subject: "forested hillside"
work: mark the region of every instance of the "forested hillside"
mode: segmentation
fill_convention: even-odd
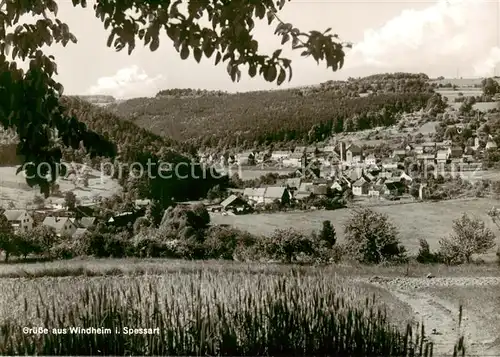
[[[155,98],[138,98],[112,104],[106,108],[159,135],[185,142],[190,142],[212,147],[221,147],[239,144],[239,146],[253,146],[273,142],[294,140],[308,142],[323,140],[333,132],[353,131],[394,124],[398,113],[418,110],[426,106],[434,91],[426,74],[395,73],[377,75],[345,81],[330,81],[315,87],[230,94],[222,92],[182,89],[172,89],[159,92]]]
[[[167,162],[173,165],[180,163],[190,163],[193,149],[185,144],[181,144],[167,138],[155,135],[131,122],[124,120],[109,112],[76,97],[65,97],[61,99],[68,112],[74,115],[78,120],[96,133],[104,136],[117,146],[118,157],[115,162],[115,177],[129,194],[131,198],[150,198],[156,200],[165,206],[169,205],[173,199],[182,201],[204,197],[209,189],[216,185],[223,187],[227,184],[227,178],[221,178],[208,172],[203,175],[204,168],[196,164],[186,165],[179,169],[178,176],[173,175],[170,179],[165,173],[161,177],[158,172],[160,162]],[[101,164],[109,159],[98,157],[91,158],[89,153],[82,147],[75,149],[62,146],[63,161],[85,163],[97,169],[101,169]],[[0,164],[4,166],[10,166],[22,164],[16,155],[16,143],[12,133],[4,132],[4,145],[0,145]],[[141,165],[146,171],[148,167],[148,160],[151,164],[151,173],[146,172],[134,179],[130,174],[130,164]]]
[[[64,103],[66,107],[91,129],[107,138],[117,145],[119,157],[115,163],[115,174],[124,173],[116,177],[128,192],[135,198],[151,198],[160,202],[163,206],[167,206],[174,200],[180,201],[185,200],[198,199],[205,196],[208,190],[217,184],[223,188],[227,183],[227,178],[212,175],[213,171],[207,171],[202,167],[190,162],[193,149],[185,144],[181,144],[167,138],[158,136],[144,129],[139,128],[136,124],[121,119],[114,114],[76,98],[65,98]],[[84,150],[76,150],[67,149],[64,153],[65,160],[79,162],[89,160]],[[173,166],[181,162],[192,164],[177,167],[177,174],[170,177],[165,174],[159,175],[160,162],[167,162]],[[129,170],[131,162],[136,165],[141,164],[145,171],[140,177],[132,178]],[[103,158],[97,158],[91,161],[93,166],[99,165]],[[150,172],[148,173],[148,162],[152,163]]]

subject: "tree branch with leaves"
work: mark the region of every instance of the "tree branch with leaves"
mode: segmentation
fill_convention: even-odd
[[[96,0],[93,7],[96,17],[102,21],[105,29],[111,29],[106,44],[118,51],[125,49],[131,54],[139,40],[153,51],[159,49],[161,32],[165,32],[182,59],[193,56],[198,63],[203,56],[209,58],[215,57],[215,65],[226,63],[228,73],[233,81],[240,81],[242,66],[247,66],[249,77],[262,76],[267,82],[275,82],[279,85],[292,78],[291,60],[281,56],[283,46],[291,40],[292,49],[302,49],[302,56],[312,56],[316,62],[325,61],[327,67],[335,71],[343,67],[344,59],[344,48],[351,44],[341,42],[338,35],[330,33],[331,29],[306,33],[281,20],[277,15],[286,4],[285,0],[265,0],[261,1],[245,0],[191,0],[187,1],[133,0],[122,1]],[[32,178],[27,180],[31,186],[39,185],[42,193],[48,196],[51,185],[64,170],[61,166],[61,145],[78,149],[82,144],[92,156],[115,157],[117,148],[102,136],[90,130],[74,116],[67,113],[60,101],[64,88],[52,77],[58,73],[56,59],[44,53],[42,48],[56,44],[78,43],[76,36],[70,32],[69,26],[58,18],[58,6],[56,0],[3,0],[0,4],[0,120],[4,128],[15,128],[19,138],[18,153],[29,166],[23,170]],[[268,24],[277,24],[274,34],[281,37],[281,47],[271,55],[262,53],[259,49],[259,44],[252,34],[256,21],[266,19]],[[20,23],[21,16],[29,14],[39,18],[33,23]],[[18,59],[29,61],[29,69],[25,72],[15,64]],[[72,0],[73,7],[87,7],[87,0]],[[36,172],[36,167],[42,167],[41,172]]]

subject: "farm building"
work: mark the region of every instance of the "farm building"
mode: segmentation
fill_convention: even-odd
[[[403,193],[404,193],[405,186],[403,182],[397,181],[386,181],[384,184],[384,194],[387,195],[395,196],[399,196]]]
[[[264,200],[265,188],[246,188],[244,191],[243,196],[247,198],[249,200],[256,204],[264,203]]]
[[[251,165],[255,163],[255,157],[253,153],[251,152],[245,152],[237,155],[237,163],[240,165]]]
[[[58,236],[66,235],[71,236],[76,232],[77,228],[75,224],[71,222],[70,218],[66,217],[47,216],[42,223],[43,226],[49,227],[53,228]]]
[[[96,218],[94,217],[84,217],[80,218],[70,218],[71,222],[74,223],[77,228],[89,228],[95,225],[96,221]]]
[[[287,188],[283,186],[279,187],[268,187],[265,189],[264,200],[264,204],[271,203],[277,200],[281,203],[285,204],[289,202],[291,197],[289,192]]]
[[[376,162],[377,160],[375,156],[376,155],[370,154],[364,159],[365,164],[368,165],[376,165]]]
[[[75,232],[72,234],[72,238],[76,239],[81,238],[82,238],[83,235],[88,232],[87,228],[77,228]]]
[[[449,157],[452,158],[461,158],[464,152],[462,148],[458,147],[450,147],[448,150]]]
[[[353,195],[358,196],[367,195],[369,191],[369,184],[367,180],[363,177],[360,177],[353,185],[352,192],[353,190]]]
[[[234,195],[230,195],[230,196],[223,201],[222,201],[220,205],[224,211],[230,211],[236,213],[245,213],[251,210],[251,208],[247,202],[242,198],[238,196]]]
[[[25,210],[7,210],[2,213],[7,219],[13,228],[14,232],[16,233],[20,232],[24,232],[33,228],[33,217]]]
[[[130,211],[121,213],[114,216],[110,218],[107,222],[108,225],[118,227],[125,227],[129,225],[129,224],[133,225],[138,218],[144,216],[145,210],[139,210],[132,212]]]
[[[449,157],[449,155],[448,151],[444,150],[441,150],[437,152],[436,157],[436,162],[439,164],[445,164],[447,161]]]
[[[358,163],[362,161],[362,149],[358,146],[353,144],[348,147],[346,151],[346,161],[352,163]]]
[[[295,153],[289,154],[291,155],[283,159],[282,163],[284,166],[291,167],[300,167],[302,164],[303,153],[297,153],[293,152]]]

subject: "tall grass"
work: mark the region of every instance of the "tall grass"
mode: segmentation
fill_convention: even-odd
[[[427,341],[424,328],[408,325],[405,332],[391,324],[382,306],[372,297],[365,297],[366,290],[326,274],[304,275],[293,273],[282,276],[236,273],[201,272],[190,274],[171,274],[162,278],[146,276],[140,279],[125,278],[81,279],[82,284],[64,284],[65,295],[47,293],[57,285],[49,283],[43,288],[37,288],[38,295],[25,294],[22,316],[2,321],[0,325],[0,355],[34,354],[43,355],[161,355],[304,356],[432,356],[432,343]],[[77,327],[110,328],[110,334],[93,334],[56,333],[51,329]],[[159,329],[159,333],[150,335],[126,335],[121,333],[125,327]],[[23,333],[22,328],[44,326],[50,333],[38,335]]]

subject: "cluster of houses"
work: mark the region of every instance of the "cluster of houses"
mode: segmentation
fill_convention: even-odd
[[[378,158],[372,154],[364,156],[362,148],[354,144],[347,146],[342,142],[336,145],[314,146],[299,146],[292,150],[247,151],[237,154],[213,154],[199,153],[200,161],[209,164],[219,164],[224,166],[236,164],[243,166],[249,166],[261,164],[275,165],[281,168],[303,168],[305,160],[313,160],[323,167],[337,166],[341,164],[350,166],[371,165],[381,164],[386,168],[395,168],[400,160],[412,155],[419,161],[425,161],[429,163],[442,164],[454,163],[459,164],[475,164],[474,155],[480,148],[480,139],[476,136],[473,146],[462,147],[456,146],[449,140],[438,142],[429,141],[413,145],[409,144],[402,148],[395,149],[390,157]],[[496,148],[496,144],[490,136],[487,141],[485,149]]]
[[[71,210],[55,204],[55,207],[51,207],[44,209],[31,210],[25,209],[7,209],[0,213],[4,216],[13,228],[14,233],[28,232],[36,226],[40,225],[52,228],[58,236],[70,236],[74,238],[81,237],[90,228],[98,223],[98,219],[93,216],[94,212],[94,207],[90,205],[82,206],[78,206]],[[132,212],[124,212],[113,216],[103,223],[112,226],[127,226],[130,222],[134,222],[139,217],[144,216],[145,208],[149,202],[148,200],[138,200],[135,202],[136,210]]]
[[[76,237],[81,235],[86,232],[88,228],[95,224],[95,217],[75,217],[71,215],[49,215],[44,215],[41,225],[53,228],[58,236],[72,236]],[[17,233],[27,232],[34,228],[37,224],[35,218],[39,218],[39,214],[45,214],[40,211],[35,211],[23,209],[9,209],[2,212],[12,227],[14,232]]]
[[[406,159],[431,173],[457,163],[462,171],[475,170],[481,163],[474,161],[475,154],[480,148],[479,138],[476,138],[473,146],[463,148],[455,145],[449,140],[438,142],[425,142],[394,149],[389,157],[377,157],[372,153],[366,153],[359,145],[340,142],[330,146],[321,146],[297,147],[292,151],[275,151],[263,153],[253,152],[245,152],[228,158],[242,164],[256,164],[263,161],[273,163],[282,167],[296,168],[295,177],[284,180],[273,186],[250,188],[236,191],[219,205],[213,206],[212,211],[229,211],[241,213],[249,212],[257,205],[264,205],[275,202],[287,203],[293,200],[300,200],[313,196],[321,196],[334,192],[341,193],[347,189],[351,190],[353,195],[359,197],[376,197],[394,200],[408,194],[414,180],[405,164]],[[494,142],[490,137],[486,144],[486,149],[497,148]],[[419,184],[419,197],[423,200],[425,184]]]

